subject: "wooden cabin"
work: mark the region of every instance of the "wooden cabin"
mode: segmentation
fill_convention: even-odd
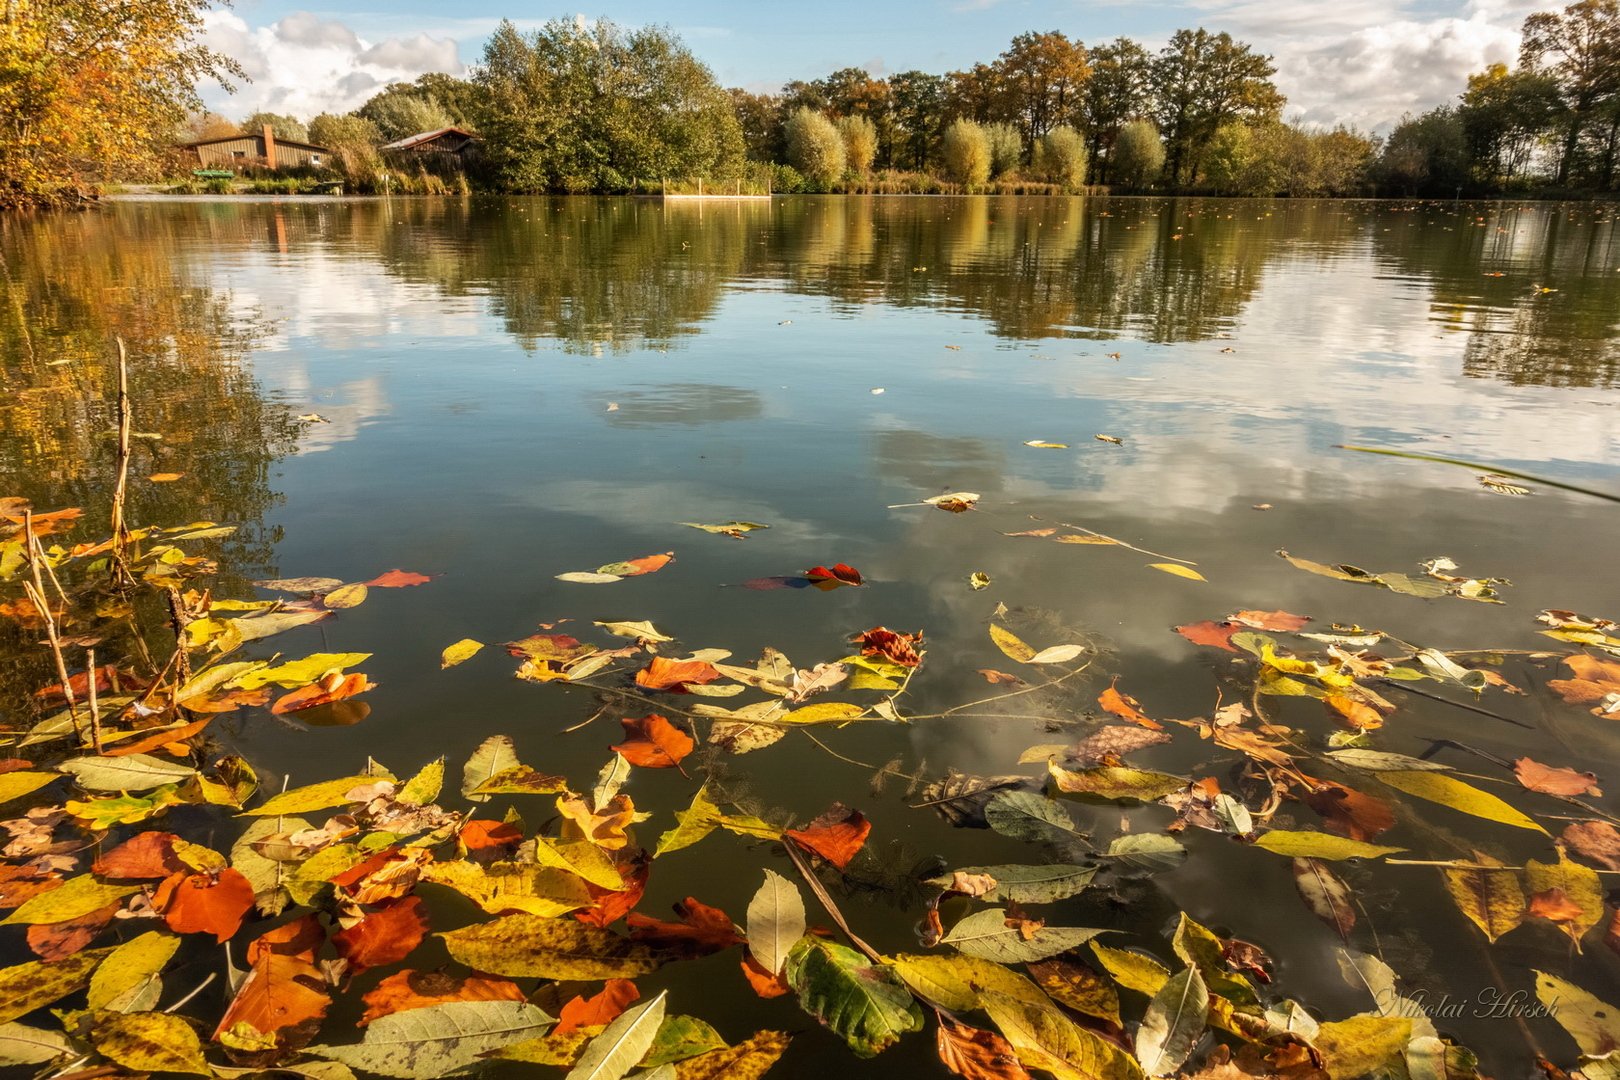
[[[239,169],[249,167],[276,169],[304,167],[318,167],[329,162],[333,154],[330,149],[301,142],[277,138],[268,124],[257,134],[241,134],[197,141],[184,146],[197,154],[202,168],[222,168]]]
[[[419,133],[383,145],[379,148],[386,154],[412,154],[431,155],[441,160],[452,158],[464,163],[475,149],[477,138],[472,133],[457,127],[447,127]]]

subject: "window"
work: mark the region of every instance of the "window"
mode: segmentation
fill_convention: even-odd
[[[245,159],[247,155],[245,151],[237,150],[231,152],[232,158]]]
[[[311,165],[318,166],[321,164],[321,158],[319,154],[311,154],[309,160]]]

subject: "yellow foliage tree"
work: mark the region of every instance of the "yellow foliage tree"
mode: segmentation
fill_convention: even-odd
[[[224,79],[242,74],[233,62],[196,42],[208,0],[143,0],[135,4],[109,3],[104,0],[4,0],[0,12],[0,208],[45,204],[72,198],[108,178],[127,174],[152,161],[156,151],[198,103],[196,86],[204,78]]]

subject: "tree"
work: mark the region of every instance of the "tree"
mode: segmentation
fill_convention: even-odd
[[[1558,89],[1553,77],[1533,70],[1511,71],[1505,64],[1492,64],[1486,71],[1470,75],[1458,112],[1477,178],[1491,186],[1511,180],[1526,169],[1539,137],[1551,127],[1559,106]]]
[[[368,100],[357,110],[357,114],[373,123],[385,142],[393,142],[414,135],[447,127],[455,126],[453,117],[442,105],[409,85],[401,83],[391,85]]]
[[[414,83],[419,95],[438,104],[451,119],[453,125],[468,129],[476,130],[475,118],[481,107],[481,92],[476,84],[471,81],[440,72],[428,72],[419,76]]]
[[[950,72],[946,77],[946,111],[949,116],[986,123],[1001,119],[1005,114],[1005,89],[1001,70],[991,65],[981,63],[966,71]]]
[[[1335,196],[1348,196],[1362,191],[1367,183],[1368,173],[1378,150],[1376,140],[1352,128],[1340,126],[1313,136],[1316,155],[1317,180],[1316,187],[1320,194]]]
[[[1017,128],[1009,123],[999,122],[983,126],[989,142],[991,159],[991,176],[1000,177],[1016,169],[1021,162],[1024,146],[1022,138]]]
[[[1469,162],[1466,138],[1457,111],[1449,106],[1442,106],[1416,117],[1407,116],[1393,129],[1379,159],[1377,172],[1382,180],[1410,194],[1426,193],[1450,194],[1467,183]]]
[[[384,141],[377,127],[369,120],[355,113],[341,114],[322,113],[310,121],[307,138],[314,144],[336,150],[351,148],[374,148]]]
[[[1087,152],[1084,140],[1072,127],[1061,125],[1048,131],[1038,144],[1036,153],[1040,169],[1048,181],[1067,189],[1075,189],[1084,186],[1087,169]]]
[[[891,118],[895,129],[892,151],[894,163],[916,170],[924,170],[936,158],[945,123],[946,78],[919,71],[907,71],[890,77]]]
[[[1539,12],[1528,16],[1523,24],[1520,63],[1525,70],[1542,72],[1555,79],[1561,107],[1559,120],[1563,133],[1555,182],[1561,185],[1568,181],[1582,133],[1612,107],[1620,93],[1620,0],[1581,0],[1559,11]]]
[[[998,58],[995,66],[1002,91],[1002,110],[1020,128],[1025,144],[1032,152],[1037,141],[1055,126],[1066,122],[1077,109],[1082,89],[1090,72],[1084,47],[1078,42],[1071,42],[1062,32],[1024,33],[1014,38],[1008,48]]]
[[[0,208],[54,202],[87,186],[149,167],[188,114],[200,108],[196,85],[204,79],[227,80],[242,73],[232,61],[197,43],[210,3],[205,0],[144,0],[137,4],[92,3],[81,0],[7,0],[0,22]]]
[[[248,134],[257,134],[266,126],[270,127],[276,138],[298,142],[310,142],[309,130],[304,122],[290,115],[260,111],[250,115],[243,120],[240,126],[241,131]]]
[[[242,131],[239,125],[214,112],[199,112],[187,117],[179,133],[179,141],[188,143],[217,138],[223,138],[238,134]]]
[[[946,128],[942,143],[942,156],[947,172],[953,180],[970,188],[985,183],[991,174],[992,160],[990,137],[983,126],[971,120],[957,119]]]
[[[742,134],[746,154],[749,160],[764,162],[779,162],[786,150],[783,141],[783,112],[780,98],[767,94],[755,94],[737,87],[728,91]]]
[[[785,129],[789,164],[821,189],[830,188],[842,178],[847,160],[844,141],[837,127],[823,114],[807,108],[800,108],[788,120]]]
[[[1124,124],[1118,132],[1110,158],[1110,175],[1112,180],[1131,190],[1140,190],[1156,182],[1162,171],[1166,156],[1164,145],[1156,129],[1151,122],[1138,119]]]
[[[1129,38],[1121,37],[1108,44],[1093,49],[1090,55],[1091,73],[1083,89],[1080,112],[1087,135],[1091,159],[1099,164],[1106,180],[1107,163],[1103,158],[1104,153],[1111,150],[1119,131],[1127,123],[1150,112],[1153,60],[1148,52]]]
[[[862,175],[869,171],[877,151],[878,136],[876,127],[870,119],[858,114],[845,116],[839,119],[836,125],[844,145],[847,168]]]
[[[1203,151],[1222,124],[1230,120],[1253,122],[1273,118],[1280,112],[1285,100],[1271,80],[1276,71],[1269,56],[1254,53],[1248,44],[1236,41],[1228,33],[1212,34],[1202,29],[1177,31],[1153,64],[1153,80],[1160,129],[1167,145],[1169,175],[1173,183],[1194,183],[1198,179]]]

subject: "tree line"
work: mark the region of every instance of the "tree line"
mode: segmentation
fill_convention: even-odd
[[[477,132],[482,154],[471,179],[476,186],[512,192],[635,192],[700,182],[781,191],[1109,190],[1297,195],[1615,192],[1620,151],[1620,0],[1585,0],[1527,17],[1518,62],[1471,75],[1457,101],[1399,121],[1384,140],[1344,126],[1329,130],[1286,120],[1273,58],[1223,32],[1180,29],[1156,52],[1126,37],[1090,46],[1060,31],[1020,33],[995,59],[941,74],[912,70],[884,77],[850,67],[767,94],[724,88],[676,35],[661,27],[624,28],[606,20],[555,20],[527,33],[503,21],[467,79],[436,73],[386,88],[352,112],[308,119],[258,112],[239,125],[196,110],[198,81],[240,77],[229,61],[195,44],[206,0],[157,0],[117,28],[99,25],[99,6],[60,0],[10,0],[0,23],[0,205],[22,203],[154,169],[160,146],[270,125],[279,137],[329,147],[349,181],[363,191],[385,171],[379,145],[423,131],[456,125]],[[108,48],[142,63],[111,62]]]

